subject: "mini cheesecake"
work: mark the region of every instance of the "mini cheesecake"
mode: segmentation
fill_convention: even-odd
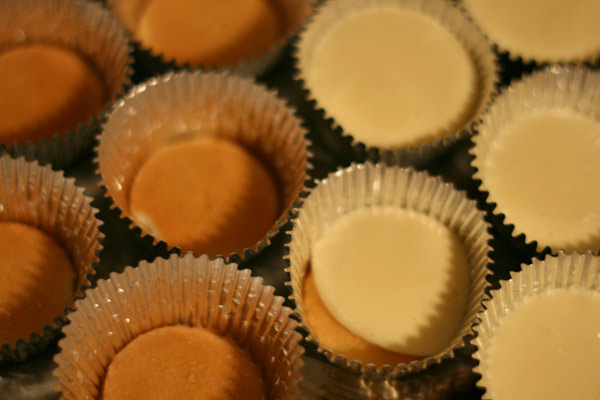
[[[485,288],[490,237],[481,211],[462,193],[440,180],[410,169],[368,163],[358,164],[331,174],[317,184],[302,204],[290,235],[288,262],[293,299],[311,340],[333,363],[358,373],[397,377],[421,370],[444,359],[453,357],[454,351],[464,345],[464,336],[470,333],[476,314],[480,310]]]
[[[559,252],[557,256],[548,256],[543,260],[534,259],[530,265],[523,264],[520,271],[511,273],[510,279],[500,281],[500,288],[490,291],[491,299],[485,303],[485,311],[479,314],[480,323],[475,328],[477,335],[473,340],[477,349],[473,356],[477,361],[474,371],[482,377],[478,385],[486,391],[481,398],[485,400],[566,399],[593,399],[600,391],[600,386],[595,367],[600,356],[600,275],[600,258],[588,251],[584,254]]]
[[[596,182],[600,164],[600,122],[597,117],[600,109],[596,100],[600,82],[600,74],[586,68],[552,66],[512,84],[510,89],[500,95],[484,115],[477,127],[478,134],[473,138],[474,144],[470,151],[473,156],[472,164],[477,170],[474,176],[481,181],[481,190],[488,193],[487,202],[495,205],[493,210],[500,233],[516,238],[523,233],[525,242],[537,242],[537,250],[541,252],[548,248],[555,253],[561,250],[572,252],[597,251],[600,247],[600,205],[596,200],[600,194],[600,190]],[[514,230],[508,233],[506,227],[514,224]],[[523,244],[520,238],[514,244]]]
[[[397,148],[417,146],[454,135],[473,118],[489,100],[495,75],[494,56],[486,40],[457,8],[443,1],[418,2],[411,0],[391,0],[378,2],[334,0],[323,5],[300,37],[297,54],[299,74],[310,96],[344,131],[356,140],[369,146],[384,148]]]

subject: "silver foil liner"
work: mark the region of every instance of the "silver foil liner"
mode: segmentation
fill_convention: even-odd
[[[100,4],[77,0],[0,0],[0,52],[11,47],[25,44],[40,43],[55,45],[71,50],[87,60],[104,81],[108,96],[104,109],[99,110],[86,121],[82,121],[75,130],[56,132],[51,140],[42,139],[36,144],[30,141],[20,143],[4,144],[1,150],[15,156],[23,156],[30,160],[36,159],[42,164],[50,163],[57,168],[65,167],[82,155],[92,147],[94,136],[98,131],[100,123],[111,102],[123,93],[124,88],[130,84],[132,57],[127,35],[121,24],[106,10]]]
[[[270,48],[248,60],[241,60],[237,63],[219,69],[217,70],[247,77],[260,77],[270,70],[283,55],[288,41],[297,33],[312,13],[315,6],[316,0],[272,0],[277,9],[283,28],[281,39]],[[108,0],[107,3],[112,12],[119,17],[132,35],[137,52],[140,57],[141,68],[149,75],[161,74],[173,68],[179,68],[196,69],[188,63],[182,64],[178,63],[173,59],[167,59],[164,55],[144,46],[135,36],[137,18],[149,0]],[[199,68],[206,70],[215,70],[214,66],[206,65]],[[121,11],[124,7],[128,11]]]
[[[302,83],[307,98],[316,110],[322,112],[324,117],[330,124],[331,129],[338,132],[342,137],[349,137],[356,153],[366,153],[366,159],[374,162],[385,161],[391,165],[407,166],[412,165],[425,165],[437,157],[458,140],[469,136],[471,127],[478,117],[489,105],[497,90],[499,67],[490,43],[460,8],[446,1],[440,0],[343,0],[333,0],[325,3],[319,8],[301,33],[294,50],[296,72],[294,78]],[[328,111],[326,105],[321,103],[314,95],[307,79],[306,70],[321,40],[334,25],[343,17],[361,10],[382,8],[380,7],[392,7],[414,11],[430,17],[438,22],[456,37],[471,57],[477,74],[477,96],[473,101],[472,112],[458,127],[442,132],[431,138],[426,138],[412,145],[387,148],[381,148],[364,143],[354,138],[351,132],[345,131]],[[372,74],[378,74],[375,69]]]
[[[120,210],[121,217],[131,220],[130,228],[140,228],[142,237],[151,236],[131,216],[129,208],[129,193],[137,172],[154,151],[170,143],[202,137],[222,137],[236,142],[258,157],[273,174],[280,190],[282,201],[281,213],[269,232],[265,232],[265,237],[242,254],[232,253],[223,255],[237,260],[254,254],[268,245],[271,239],[286,222],[298,204],[308,178],[309,160],[308,142],[305,136],[305,130],[291,108],[274,93],[248,79],[229,75],[196,71],[192,73],[187,72],[171,73],[148,81],[134,88],[116,104],[106,123],[97,148],[98,171],[107,190],[107,195],[113,199],[112,207]],[[172,243],[166,243],[169,249],[178,248]],[[155,245],[161,241],[156,238],[152,238]]]
[[[301,325],[309,332],[308,339],[318,345],[318,351],[322,353],[333,363],[358,374],[367,382],[399,377],[422,370],[443,360],[454,357],[455,351],[465,346],[464,338],[471,333],[478,312],[482,309],[481,303],[484,298],[487,279],[491,237],[482,212],[478,210],[474,201],[468,200],[464,194],[438,178],[433,178],[423,172],[376,164],[353,164],[348,168],[339,170],[318,183],[305,200],[299,211],[298,217],[293,220],[294,226],[290,233],[291,238],[287,246],[289,252],[286,257],[287,271],[290,275],[291,299],[296,303],[296,311],[301,319]],[[347,358],[344,354],[338,354],[319,345],[319,338],[312,335],[310,323],[304,318],[302,285],[311,257],[312,246],[318,240],[329,223],[352,210],[380,206],[391,206],[414,211],[430,216],[450,228],[464,244],[470,269],[469,294],[464,318],[454,339],[438,354],[405,364],[378,366]]]
[[[73,298],[81,298],[85,288],[90,286],[90,276],[95,274],[94,266],[99,260],[98,255],[102,248],[101,241],[105,235],[98,230],[102,222],[95,217],[98,210],[91,206],[92,198],[83,195],[84,189],[76,186],[72,178],[64,178],[62,172],[53,172],[49,166],[40,167],[37,162],[27,162],[23,158],[13,159],[6,155],[0,158],[0,222],[18,222],[35,227],[56,239],[64,248],[70,256],[78,275]],[[54,340],[58,337],[58,329],[65,323],[64,314],[57,316],[26,338],[20,338],[14,343],[0,343],[0,365],[22,361],[41,352]]]
[[[159,327],[173,325],[185,325],[204,328],[233,339],[242,347],[248,348],[255,362],[262,368],[268,399],[287,399],[297,392],[296,384],[300,378],[298,370],[302,364],[301,355],[305,352],[299,343],[302,337],[295,329],[297,322],[290,318],[291,310],[283,306],[284,298],[274,295],[274,287],[262,285],[262,278],[252,277],[250,270],[238,270],[236,264],[225,264],[222,259],[209,260],[207,256],[196,258],[188,254],[182,257],[173,254],[169,259],[158,258],[151,263],[142,261],[137,268],[126,267],[122,274],[112,273],[109,279],[98,281],[97,287],[86,292],[86,298],[76,302],[76,311],[69,315],[70,324],[63,329],[66,337],[59,342],[60,352],[54,358],[58,366],[54,373],[58,380],[57,390],[61,390],[63,399],[97,399],[101,391],[105,373],[114,356],[138,335]]]
[[[488,358],[489,344],[497,327],[502,324],[502,320],[527,298],[552,290],[560,288],[571,288],[589,291],[600,292],[600,258],[589,252],[582,254],[566,254],[560,251],[557,256],[548,256],[542,261],[534,258],[531,265],[522,265],[521,272],[512,272],[510,280],[500,281],[501,287],[490,292],[491,298],[484,301],[485,310],[478,315],[480,322],[474,329],[478,336],[472,342],[478,347],[473,357],[480,362],[473,370],[482,376],[477,385],[485,390],[489,386],[488,367]],[[483,399],[491,400],[489,392],[483,394]]]
[[[475,169],[474,178],[479,183],[479,190],[486,203],[484,207],[491,218],[492,222],[499,233],[509,239],[525,253],[536,248],[538,253],[555,253],[562,248],[551,248],[545,243],[537,242],[538,238],[528,236],[527,232],[519,228],[518,221],[514,221],[511,216],[503,213],[502,204],[496,204],[493,188],[490,188],[482,171],[482,166],[489,152],[493,150],[496,139],[506,125],[513,121],[520,115],[541,110],[551,111],[556,110],[563,110],[575,112],[596,120],[600,112],[600,74],[586,67],[553,65],[530,75],[504,89],[474,127],[477,132],[472,138],[474,145],[469,151],[472,157],[471,164]],[[589,249],[574,249],[581,252]],[[598,249],[588,248],[597,252]]]

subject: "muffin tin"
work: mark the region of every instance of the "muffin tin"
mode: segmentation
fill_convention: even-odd
[[[474,349],[470,346],[457,352],[456,357],[417,374],[413,374],[397,380],[393,384],[374,387],[364,384],[358,377],[327,362],[326,358],[317,354],[315,346],[302,342],[308,353],[303,357],[305,365],[301,370],[303,378],[299,385],[302,399],[333,398],[363,399],[393,393],[414,398],[465,399],[478,399],[481,391],[475,387],[476,376],[470,371],[474,364],[470,356]],[[94,206],[100,209],[99,217],[106,223],[100,228],[106,236],[101,260],[98,266],[99,278],[107,278],[112,271],[122,271],[125,266],[137,264],[139,260],[152,261],[156,255],[167,255],[166,247],[149,247],[149,243],[142,243],[128,234],[128,223],[120,218],[117,210],[111,209],[109,199],[105,198],[99,186],[100,178],[93,173],[96,167],[90,157],[66,170],[67,176],[75,177],[78,184],[86,188],[86,194],[94,197]],[[350,145],[322,124],[318,112],[314,112],[302,99],[302,89],[289,78],[293,68],[293,62],[289,53],[269,78],[263,82],[294,106],[305,120],[312,146],[314,171],[310,174],[315,178],[322,178],[339,166],[347,166],[353,161],[364,161],[364,155],[356,152]],[[7,398],[32,399],[55,399],[59,396],[52,391],[57,381],[51,376],[55,365],[51,360],[57,351],[57,346],[52,346],[43,355],[26,363],[0,368],[0,393]],[[289,293],[284,283],[288,278],[284,271],[284,250],[285,236],[281,234],[273,238],[271,245],[254,257],[241,263],[239,268],[251,268],[254,276],[262,276],[266,284],[275,286],[277,294],[287,297]],[[442,176],[462,189],[475,189],[470,180],[467,151],[468,143],[463,140],[456,144],[447,156],[426,168],[430,173]],[[509,243],[493,241],[497,249],[508,249],[495,253],[501,256],[501,277],[507,276],[509,267],[515,267],[525,260],[516,259]]]
[[[316,351],[316,346],[304,341],[306,353],[303,358],[305,365],[301,370],[304,379],[299,383],[301,399],[334,398],[363,399],[368,398],[457,399],[480,399],[483,391],[475,386],[478,376],[472,372],[475,362],[471,357],[476,348],[469,344],[456,352],[454,357],[424,370],[389,382],[367,383],[358,376],[331,364]],[[322,179],[330,172],[355,162],[363,162],[368,159],[375,161],[398,161],[385,159],[378,152],[354,146],[351,140],[323,118],[323,112],[316,109],[306,100],[300,83],[292,80],[295,65],[288,50],[282,60],[261,82],[278,91],[279,95],[296,109],[305,122],[313,156],[311,178]],[[85,187],[87,195],[94,197],[93,206],[100,209],[99,218],[104,221],[101,231],[106,235],[102,256],[97,268],[98,278],[107,278],[111,272],[121,272],[127,265],[137,265],[140,260],[152,261],[156,256],[169,257],[167,247],[141,242],[128,235],[128,222],[120,219],[118,210],[112,209],[100,186],[100,178],[95,173],[97,166],[90,156],[66,169],[66,175],[75,178],[78,185]],[[60,396],[53,390],[57,383],[52,374],[55,365],[52,360],[59,348],[54,344],[40,356],[23,363],[0,368],[0,397],[8,399],[56,399]],[[467,191],[469,197],[480,197],[477,186],[473,179],[467,150],[471,144],[468,138],[461,138],[449,148],[448,152],[421,167],[433,175],[441,175],[443,179],[454,183],[457,188]],[[255,256],[242,260],[239,268],[251,268],[253,276],[262,276],[265,284],[275,286],[277,295],[288,297],[290,290],[283,284],[288,278],[284,271],[284,246],[288,239],[281,233],[271,239],[272,243]],[[528,262],[533,254],[522,254],[511,240],[498,236],[492,227],[493,238],[491,242],[493,250],[490,256],[494,262],[490,267],[492,274],[488,279],[494,288],[498,286],[498,280],[508,278],[510,271],[518,270],[521,263]],[[522,70],[508,70],[505,64],[505,82],[522,73]]]

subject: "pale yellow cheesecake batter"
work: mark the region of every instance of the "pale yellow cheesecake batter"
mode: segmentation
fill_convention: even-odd
[[[339,218],[327,227],[312,249],[311,266],[318,292],[323,302],[335,319],[352,332],[367,341],[386,349],[410,355],[427,356],[440,352],[452,341],[462,321],[468,295],[469,273],[465,252],[459,239],[448,228],[429,216],[395,207],[376,207],[355,210]]]
[[[485,189],[490,192],[489,201],[498,203],[498,211],[506,215],[506,222],[514,224],[517,231],[524,232],[529,240],[537,240],[540,248],[548,245],[554,250],[580,251],[598,249],[600,245],[600,188],[597,181],[600,170],[600,123],[588,117],[568,111],[539,111],[517,117],[498,133],[492,148],[482,161],[481,175]]]
[[[469,54],[457,39],[445,28],[432,18],[412,11],[386,7],[378,9],[364,10],[347,16],[331,27],[315,49],[312,59],[307,60],[306,78],[307,84],[314,96],[321,105],[347,132],[368,145],[387,147],[397,147],[416,144],[440,134],[447,134],[456,129],[470,117],[477,92],[476,85],[476,72]]]
[[[527,400],[536,399],[553,400],[576,399],[597,399],[600,392],[600,379],[598,379],[598,360],[600,360],[600,294],[581,290],[556,289],[540,295],[532,296],[518,306],[500,322],[489,345],[488,365],[489,397],[498,400]]]
[[[600,52],[600,0],[576,0],[572,1],[558,0],[464,0],[464,4],[468,11],[489,37],[504,49],[527,58],[548,61],[563,61],[580,59],[598,56]]]

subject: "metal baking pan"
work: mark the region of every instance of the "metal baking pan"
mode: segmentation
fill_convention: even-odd
[[[474,363],[470,355],[474,349],[469,346],[455,357],[420,373],[393,380],[385,393],[374,390],[363,383],[356,376],[329,363],[315,351],[315,347],[305,342],[307,352],[304,357],[303,378],[300,384],[302,399],[326,399],[337,398],[356,399],[379,398],[418,399],[480,399],[483,392],[475,387],[477,376],[471,371]],[[329,172],[355,161],[362,162],[368,155],[355,150],[338,132],[334,131],[310,103],[305,101],[299,84],[290,79],[294,71],[292,59],[288,50],[282,60],[262,82],[275,90],[295,108],[309,130],[309,137],[313,144],[313,178],[322,178]],[[104,198],[98,185],[100,179],[94,174],[93,153],[77,164],[67,169],[66,174],[76,178],[78,184],[86,188],[86,194],[95,197],[93,205],[101,210],[100,217],[105,223],[102,229],[106,235],[101,261],[98,267],[98,276],[105,279],[111,271],[122,271],[125,266],[136,265],[141,259],[152,260],[156,255],[140,242],[131,237],[124,222],[119,219],[116,212],[109,210],[109,202]],[[55,380],[51,374],[55,366],[52,359],[58,348],[54,344],[43,354],[24,363],[0,368],[0,399],[58,399],[60,394],[54,392]],[[476,197],[476,187],[470,177],[471,173],[468,154],[469,140],[464,139],[454,144],[452,148],[425,168],[433,175],[439,175],[468,192],[471,197]],[[284,269],[284,235],[279,234],[270,246],[253,258],[244,262],[241,267],[253,269],[253,275],[263,276],[266,284],[275,285],[277,294],[287,297],[289,293],[284,283],[287,279]],[[517,270],[521,262],[527,261],[509,244],[496,237],[491,244],[494,248],[491,282],[507,278],[510,270]],[[519,67],[513,67],[503,79],[504,83],[508,82],[512,75],[523,72]],[[145,76],[135,76],[134,81],[140,82]]]

